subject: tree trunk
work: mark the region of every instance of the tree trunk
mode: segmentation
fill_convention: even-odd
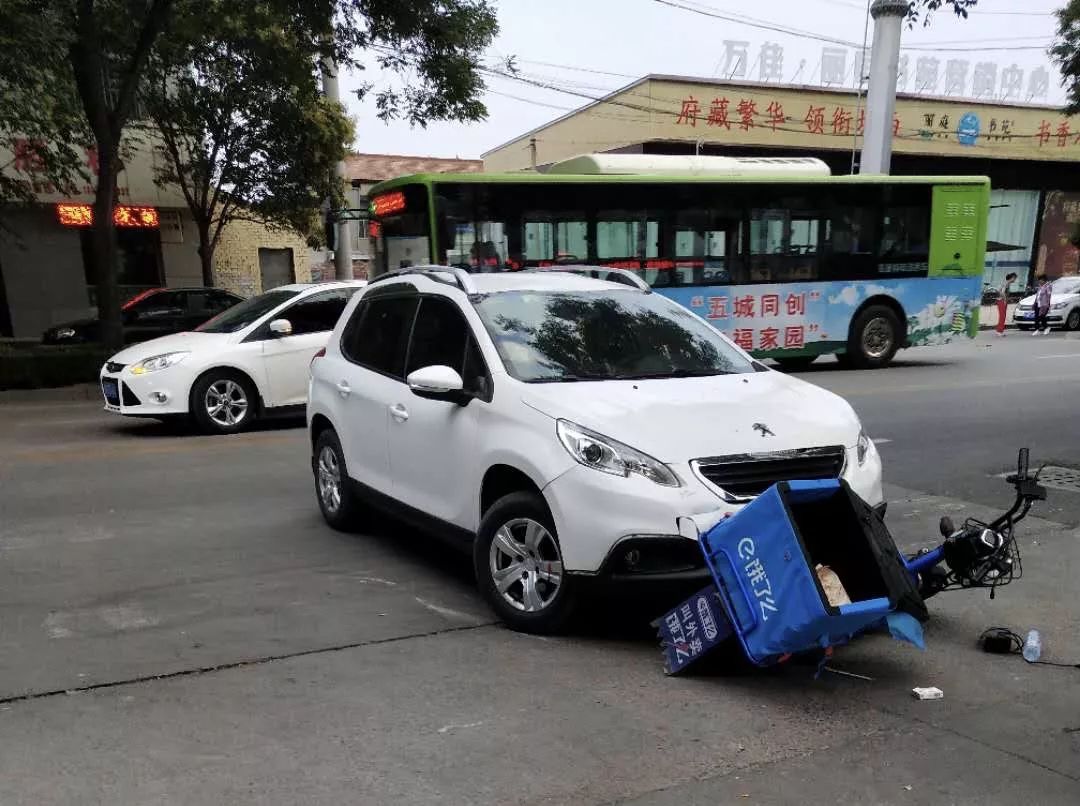
[[[117,253],[113,213],[116,197],[116,179],[118,169],[117,144],[103,142],[99,139],[97,143],[99,164],[99,172],[93,209],[93,219],[91,238],[95,277],[97,304],[102,344],[108,350],[118,350],[123,344],[117,265]]]
[[[198,224],[199,236],[199,245],[197,250],[201,261],[202,279],[203,285],[207,287],[214,287],[213,266],[213,256],[216,244],[212,242],[209,230],[209,225],[200,224]]]

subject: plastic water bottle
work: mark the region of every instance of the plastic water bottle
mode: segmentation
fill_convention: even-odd
[[[1042,646],[1039,632],[1035,629],[1031,629],[1027,635],[1022,652],[1024,658],[1027,662],[1032,663],[1039,661],[1041,654]]]

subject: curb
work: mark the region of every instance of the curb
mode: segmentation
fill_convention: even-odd
[[[99,385],[91,383],[62,387],[37,389],[24,389],[0,390],[0,405],[7,403],[28,403],[81,401],[96,400],[100,395]]]

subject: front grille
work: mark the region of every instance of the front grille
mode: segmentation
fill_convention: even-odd
[[[121,387],[123,399],[123,404],[126,406],[136,406],[141,405],[141,401],[131,390],[126,383],[121,382]]]
[[[110,373],[114,374],[119,373],[124,369],[125,365],[123,364],[110,361],[106,363],[106,370]]]
[[[746,454],[698,459],[691,463],[695,472],[706,481],[718,488],[730,500],[745,500],[757,496],[773,484],[780,481],[829,479],[838,478],[844,470],[845,451],[842,446],[825,447],[757,454]]]

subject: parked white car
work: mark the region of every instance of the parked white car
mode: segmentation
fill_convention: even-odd
[[[882,504],[881,460],[849,404],[834,394],[763,366],[683,306],[645,289],[556,271],[469,275],[459,269],[406,269],[376,279],[349,304],[312,371],[308,413],[317,500],[326,521],[335,528],[353,528],[370,504],[455,540],[472,551],[480,588],[498,615],[517,630],[544,632],[559,629],[590,579],[692,581],[708,578],[697,543],[679,534],[680,516],[716,521],[738,509],[778,479],[843,477],[871,505]]]
[[[213,434],[239,431],[260,416],[304,406],[307,400],[309,364],[317,351],[324,347],[337,320],[352,296],[366,281],[286,285],[241,302],[191,331],[167,336],[131,346],[111,357],[101,369],[100,380],[106,410],[123,415],[164,419],[190,415],[202,429]]]
[[[1047,318],[1047,324],[1051,327],[1061,327],[1067,330],[1080,330],[1080,277],[1071,276],[1058,278],[1051,283],[1051,306]],[[1020,330],[1030,330],[1034,323],[1034,307],[1035,295],[1021,299],[1013,313],[1013,322]]]

